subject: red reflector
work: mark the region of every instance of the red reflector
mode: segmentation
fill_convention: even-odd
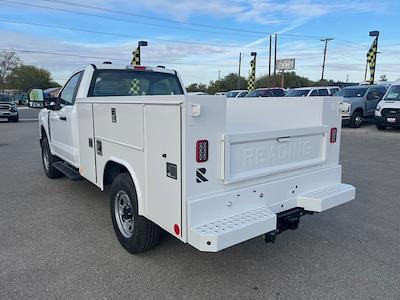
[[[176,235],[179,235],[180,233],[180,228],[178,224],[175,224],[174,227],[174,231]]]
[[[337,139],[337,128],[331,128],[330,135],[330,143],[335,143]]]
[[[206,140],[200,140],[196,142],[196,161],[199,162],[206,162],[208,159],[208,141]]]

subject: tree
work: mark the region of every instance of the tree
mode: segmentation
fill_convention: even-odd
[[[54,82],[49,71],[43,68],[39,68],[35,66],[31,65],[20,65],[13,69],[12,73],[6,78],[8,88],[17,89],[26,92],[33,88],[45,89],[47,88],[60,86],[58,83]]]
[[[191,84],[186,88],[187,92],[206,92],[207,87],[206,84],[198,83],[200,84],[193,83]]]
[[[6,79],[12,72],[20,63],[20,59],[19,58],[13,50],[10,51],[6,50],[2,50],[0,53],[0,90],[4,90],[6,86]]]

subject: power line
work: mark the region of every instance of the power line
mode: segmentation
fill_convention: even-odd
[[[4,22],[8,23],[19,24],[42,27],[58,29],[67,30],[97,34],[113,36],[119,37],[141,39],[146,39],[159,41],[171,43],[188,44],[208,46],[218,47],[233,48],[248,48],[262,50],[266,50],[263,48],[257,48],[249,46],[242,45],[226,44],[204,43],[200,42],[187,41],[167,39],[155,38],[147,38],[142,36],[130,35],[100,31],[91,30],[87,29],[72,27],[63,26],[47,24],[38,23],[21,21],[17,21],[6,19],[0,19],[0,22]]]

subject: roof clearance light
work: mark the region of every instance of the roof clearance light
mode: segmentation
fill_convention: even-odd
[[[335,143],[337,139],[337,128],[331,128],[330,135],[330,143]]]
[[[196,161],[200,163],[201,162],[206,162],[208,159],[208,141],[206,140],[198,140],[196,143]]]

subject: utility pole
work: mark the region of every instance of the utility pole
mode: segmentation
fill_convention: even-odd
[[[274,49],[275,47],[274,52],[274,76],[276,76],[276,72],[277,66],[276,67],[277,57],[277,48],[278,36],[279,35],[275,34],[275,42]]]
[[[321,39],[322,42],[325,42],[324,52],[323,61],[322,69],[321,82],[324,78],[325,65],[326,61],[327,47],[328,41],[334,40],[332,39],[334,38],[324,38],[326,39]]]
[[[271,67],[272,51],[272,35],[270,35],[269,38],[269,63],[268,68],[269,72],[268,75],[271,76]]]
[[[219,82],[221,78],[220,74],[221,76],[221,72],[219,69],[218,71],[218,80]]]
[[[239,56],[239,66],[238,75],[237,88],[240,89],[240,84],[241,68],[241,59],[242,55],[240,51]]]

